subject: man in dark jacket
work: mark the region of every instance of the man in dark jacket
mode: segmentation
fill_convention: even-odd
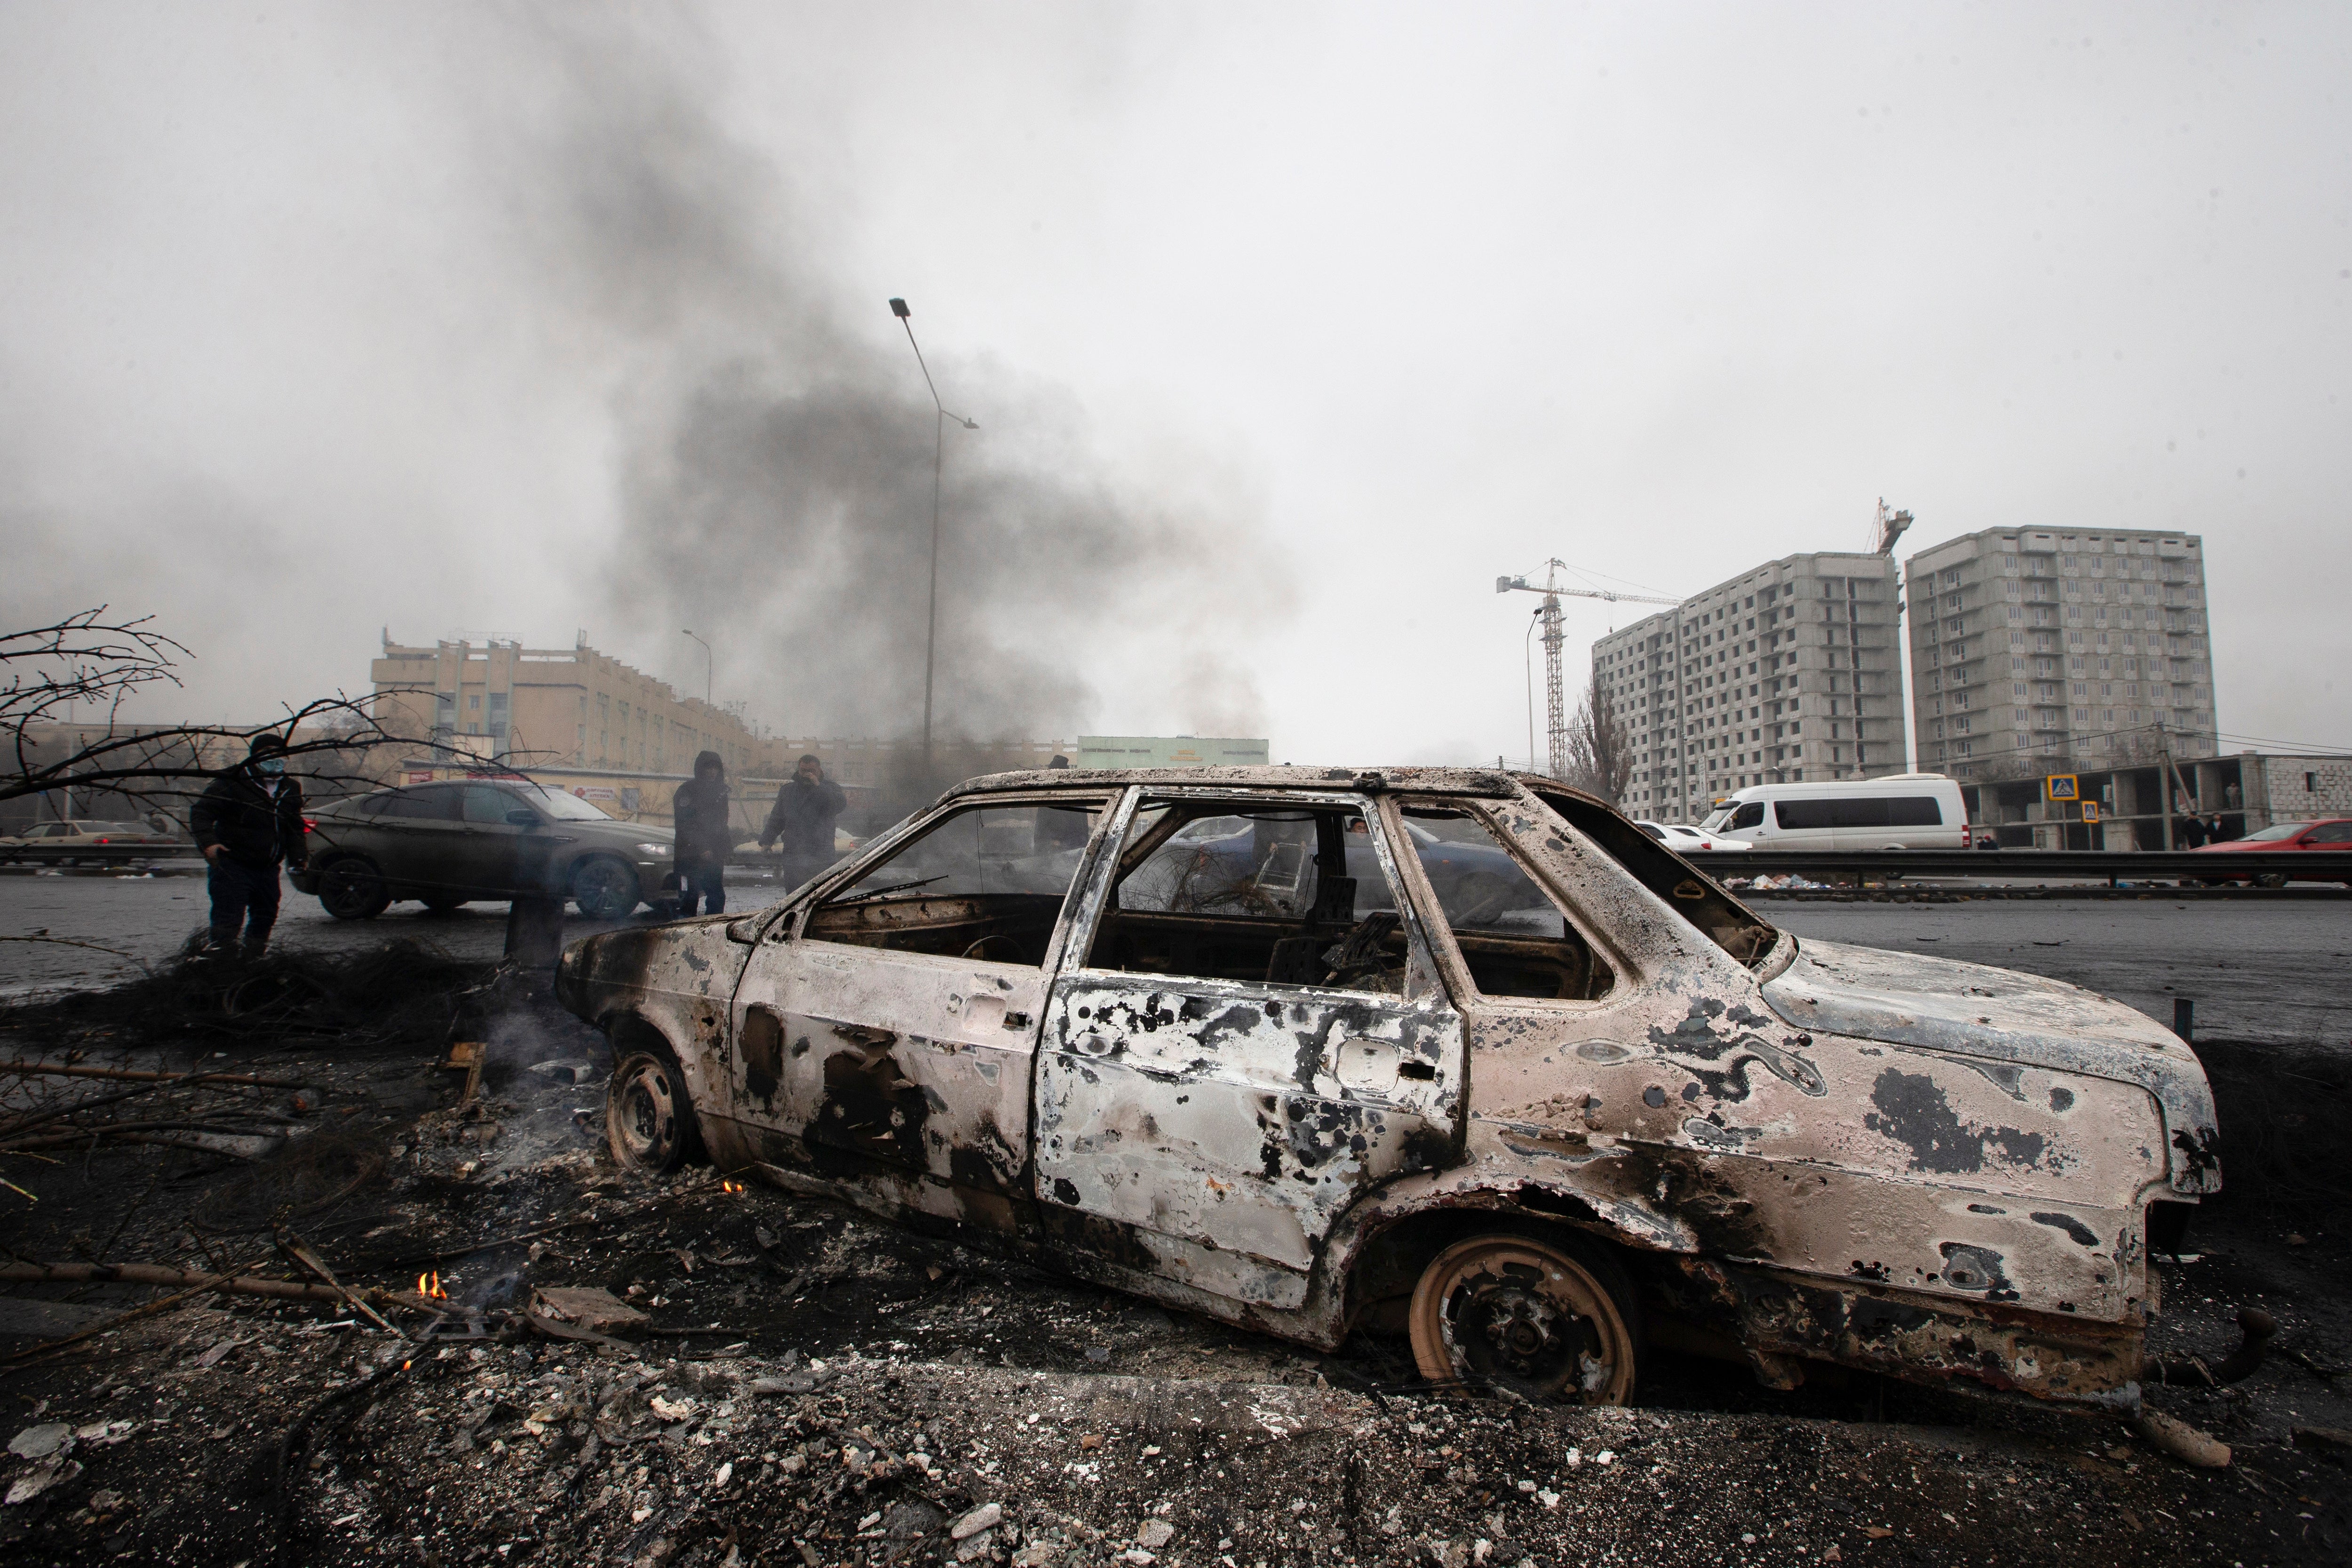
[[[682,913],[690,916],[698,913],[698,899],[705,904],[704,912],[716,915],[724,912],[726,903],[723,879],[725,862],[734,845],[730,821],[730,792],[726,783],[722,759],[716,752],[703,751],[696,759],[694,778],[679,786],[674,797],[675,858],[683,889]]]
[[[824,778],[821,760],[812,753],[801,756],[794,776],[781,786],[759,839],[762,850],[781,840],[784,884],[795,888],[831,864],[834,859],[835,823],[847,805],[840,786]]]
[[[267,731],[251,739],[247,761],[215,776],[193,808],[189,822],[198,848],[209,865],[210,948],[226,952],[236,943],[242,923],[245,957],[253,958],[262,952],[279,910],[281,861],[300,868],[308,858],[299,784],[284,773],[285,740]]]

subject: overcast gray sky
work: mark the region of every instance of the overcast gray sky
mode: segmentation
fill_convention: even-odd
[[[1491,585],[1556,553],[1591,573],[1684,594],[1782,552],[1863,546],[1878,496],[1917,514],[1910,548],[1988,526],[2166,527],[2207,539],[2221,727],[2231,737],[2352,744],[2347,365],[2352,364],[2352,10],[2341,5],[63,5],[5,0],[0,11],[0,612],[16,626],[98,600],[155,616],[197,652],[184,695],[143,713],[245,718],[364,679],[380,634],[593,643],[695,690],[702,658],[677,627],[719,630],[718,692],[785,731],[908,732],[918,721],[931,406],[885,300],[906,295],[947,403],[982,426],[950,431],[941,668],[949,723],[975,731],[1262,731],[1287,761],[1468,760],[1525,754],[1524,600]],[[1577,605],[1570,652],[1631,611]]]

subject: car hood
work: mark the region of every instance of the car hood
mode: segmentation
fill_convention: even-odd
[[[1978,1060],[2033,1067],[2137,1084],[2151,1092],[2164,1110],[2173,1190],[2189,1194],[2219,1191],[2218,1133],[2210,1091],[2200,1062],[2179,1038],[2133,1008],[2072,984],[1993,967],[1802,938],[1791,964],[1760,987],[1763,999],[1780,1017],[1797,1027],[1918,1047]]]

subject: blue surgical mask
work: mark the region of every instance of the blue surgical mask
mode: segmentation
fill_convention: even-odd
[[[282,773],[284,766],[283,758],[273,755],[258,759],[254,763],[257,771],[266,775],[277,775]]]

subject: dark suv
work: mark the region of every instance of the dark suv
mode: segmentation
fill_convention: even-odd
[[[395,900],[416,899],[438,911],[473,900],[508,900],[522,890],[558,889],[589,918],[615,920],[663,897],[660,884],[673,864],[672,829],[614,819],[584,800],[524,780],[501,778],[433,783],[389,789],[322,805],[310,814],[307,868],[290,877],[299,891],[315,894],[331,915],[341,919],[373,919]]]

